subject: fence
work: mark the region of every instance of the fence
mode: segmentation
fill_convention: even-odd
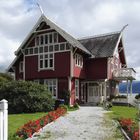
[[[0,140],[8,140],[8,101],[4,100],[1,100],[0,103]]]

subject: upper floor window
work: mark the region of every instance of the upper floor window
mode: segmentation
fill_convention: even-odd
[[[37,36],[35,39],[35,46],[44,45],[42,44],[47,44],[58,43],[58,33],[56,32],[52,32],[50,33],[42,34]]]
[[[23,62],[22,60],[19,64],[19,72],[23,72]]]
[[[75,65],[81,67],[83,67],[83,59],[82,55],[78,54],[76,54],[75,57]]]
[[[53,69],[54,67],[54,53],[47,53],[45,54],[40,54],[39,57],[39,69]]]

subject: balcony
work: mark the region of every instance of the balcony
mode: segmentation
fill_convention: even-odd
[[[135,80],[136,76],[136,71],[132,68],[122,68],[120,69],[115,69],[113,72],[113,78],[119,80]]]

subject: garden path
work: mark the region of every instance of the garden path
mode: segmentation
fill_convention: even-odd
[[[103,114],[107,112],[108,111],[104,111],[101,107],[90,107],[84,106],[86,107],[80,107],[80,109],[76,111],[68,112],[68,114],[64,116],[59,118],[54,122],[44,127],[40,134],[35,137],[28,139],[29,140],[116,140],[115,135],[116,127],[115,127],[110,119]]]

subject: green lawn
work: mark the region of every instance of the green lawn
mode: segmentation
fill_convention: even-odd
[[[114,112],[108,114],[112,117],[111,118],[115,119],[122,118],[130,118],[134,120],[135,120],[137,116],[136,115],[138,111],[139,110],[133,107],[121,106],[114,106],[111,108],[111,112],[112,111]]]
[[[18,128],[25,124],[26,123],[31,120],[35,120],[47,114],[45,113],[35,113],[31,114],[22,114],[8,115],[8,130],[9,128],[8,132],[9,136],[14,134]]]

